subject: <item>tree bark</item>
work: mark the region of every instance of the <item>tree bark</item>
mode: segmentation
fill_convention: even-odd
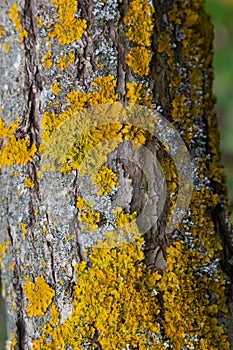
[[[6,349],[230,349],[233,344],[232,266],[233,262],[232,236],[225,180],[222,166],[212,84],[213,29],[209,17],[205,12],[203,0],[106,1],[98,0],[53,0],[49,3],[39,0],[14,1],[0,4],[1,64],[1,122],[0,126],[1,216],[0,256],[2,280],[2,293],[6,303],[8,319],[7,327],[8,333]]]

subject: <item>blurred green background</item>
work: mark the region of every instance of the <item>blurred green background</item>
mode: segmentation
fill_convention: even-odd
[[[212,23],[214,24],[215,38],[214,45],[215,49],[214,62],[213,62],[215,74],[214,89],[218,99],[217,106],[216,105],[220,131],[221,133],[221,147],[223,151],[222,160],[225,167],[225,173],[227,177],[227,182],[229,193],[229,197],[231,202],[231,206],[233,209],[233,19],[233,0],[206,0],[206,11],[211,15]]]
[[[212,21],[215,27],[215,40],[214,44],[215,48],[214,65],[215,75],[214,90],[218,98],[217,108],[221,138],[221,147],[223,150],[223,163],[225,166],[225,170],[231,203],[233,203],[233,19],[233,0],[206,0],[206,11],[211,15]],[[4,343],[6,339],[4,305],[0,296],[0,350],[4,350]]]

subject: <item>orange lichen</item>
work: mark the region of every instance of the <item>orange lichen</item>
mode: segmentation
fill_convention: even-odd
[[[16,4],[14,4],[11,8],[9,12],[9,18],[13,20],[13,22],[17,31],[21,31],[23,29],[22,26],[20,19],[20,18],[18,10],[18,5]]]
[[[99,212],[94,210],[93,207],[94,202],[88,202],[85,198],[81,197],[78,197],[77,202],[77,208],[78,208],[80,212],[78,218],[78,220],[84,223],[84,224],[88,224],[88,225],[91,230],[95,230],[98,228],[98,224],[100,221],[100,214]]]
[[[118,96],[115,92],[114,90],[116,86],[116,80],[113,75],[108,75],[110,76],[106,76],[99,78],[95,78],[93,81],[92,86],[98,87],[98,91],[90,92],[88,102],[89,100],[90,105],[96,105],[106,103],[112,103],[116,101],[117,101]]]
[[[127,64],[131,67],[133,71],[141,76],[148,75],[150,71],[150,64],[152,56],[152,55],[151,51],[143,47],[139,46],[135,47],[133,47],[127,56],[126,61]]]
[[[42,349],[46,346],[47,349],[69,346],[75,349],[81,349],[84,342],[91,342],[95,334],[100,345],[103,349],[112,349],[114,350],[126,347],[128,343],[133,347],[146,349],[151,341],[156,347],[156,340],[150,332],[157,335],[160,334],[157,317],[159,310],[158,302],[155,297],[151,296],[152,289],[160,278],[158,272],[154,273],[146,272],[146,266],[142,263],[138,264],[137,262],[143,259],[144,255],[140,248],[143,241],[142,237],[136,244],[130,244],[123,246],[120,250],[112,249],[94,249],[90,258],[92,266],[91,270],[87,269],[87,264],[83,262],[75,266],[77,282],[77,284],[74,288],[73,312],[70,318],[62,324],[51,328],[51,322],[44,327],[42,337],[33,342],[33,350]],[[50,335],[50,339],[48,342],[48,335]],[[95,347],[95,341],[92,346]]]
[[[50,87],[53,91],[56,96],[59,95],[60,91],[61,93],[61,88],[59,86],[60,83],[57,81],[56,81],[51,85],[50,86]]]
[[[125,140],[131,140],[141,145],[145,144],[146,142],[147,141],[151,139],[152,135],[150,135],[148,131],[140,128],[133,125],[127,125],[123,128],[122,133],[124,136]]]
[[[100,189],[100,190],[98,193],[99,196],[103,196],[104,194],[108,194],[112,192],[113,187],[117,187],[118,179],[118,177],[112,170],[105,166],[102,166],[101,168],[96,175],[92,180],[93,183],[98,185]]]
[[[9,12],[9,20],[10,18],[13,22],[13,23],[15,26],[16,31],[19,31],[19,42],[21,42],[25,39],[24,38],[28,36],[28,32],[24,29],[23,28],[21,23],[19,14],[18,10],[18,5],[16,4],[14,4],[11,8]]]
[[[68,346],[81,349],[85,341],[91,341],[97,337],[101,347],[115,349],[131,346],[144,349],[149,348],[146,340],[149,336],[146,332],[147,328],[159,334],[156,316],[159,312],[159,302],[151,293],[155,289],[154,294],[164,298],[164,319],[162,323],[164,335],[160,335],[159,341],[153,344],[153,349],[164,349],[163,340],[167,339],[176,350],[196,347],[202,349],[216,348],[229,349],[223,330],[217,323],[215,316],[218,311],[225,313],[224,282],[221,272],[208,278],[205,274],[197,276],[196,271],[200,271],[202,266],[219,256],[221,246],[212,233],[215,229],[213,221],[208,212],[220,202],[220,196],[203,187],[198,191],[194,191],[191,206],[192,227],[180,226],[181,232],[191,231],[195,243],[192,249],[188,247],[181,241],[168,248],[167,253],[168,268],[164,272],[158,285],[159,275],[147,273],[144,265],[137,263],[145,258],[138,244],[133,247],[129,245],[118,250],[112,249],[100,250],[93,248],[91,259],[92,269],[84,262],[76,266],[77,284],[74,290],[74,310],[69,320],[60,325],[53,327],[49,324],[44,327],[42,337],[34,342],[33,349],[50,349]],[[207,110],[203,103],[200,108],[196,103],[198,96],[196,89],[202,89],[202,83],[199,79],[200,69],[190,65],[186,77],[190,83],[190,94],[179,89],[184,80],[182,73],[178,74],[175,62],[175,50],[173,44],[173,33],[168,31],[171,26],[167,26],[158,38],[158,53],[166,57],[168,67],[169,87],[171,91],[171,114],[172,122],[182,129],[185,141],[190,144],[195,132],[194,120]],[[127,58],[127,62],[135,73],[141,75],[149,75],[149,66],[152,53],[148,48],[151,42],[152,20],[153,8],[141,1],[132,0],[124,21],[128,27],[127,38],[141,46],[134,47]],[[94,79],[89,91],[72,91],[67,96],[67,101],[71,105],[70,109],[59,115],[47,111],[44,118],[44,142],[67,119],[76,112],[92,105],[115,101],[119,98],[115,92],[116,81],[113,76]],[[146,142],[149,136],[138,128],[117,123],[111,126],[91,127],[68,152],[69,163],[64,165],[64,170],[78,169],[85,156],[102,141],[108,140],[107,136],[138,141],[141,145]],[[186,65],[197,55],[192,50],[203,40],[190,27],[195,26],[198,18],[197,11],[189,10],[184,11],[185,2],[179,2],[180,6],[175,3],[168,15],[169,20],[179,25],[186,23],[189,29],[179,28],[184,36],[180,43],[181,47],[180,54]],[[210,145],[213,158],[209,168],[200,169],[198,164],[198,176],[203,179],[206,174],[221,184],[221,170],[216,171],[216,163],[218,168],[218,146],[215,133],[214,115],[208,113],[207,120],[211,137]],[[174,203],[179,189],[179,181],[174,163],[171,158],[165,157],[162,166],[166,176],[171,207]],[[135,82],[126,82],[128,102],[151,105],[152,93],[147,87]],[[79,197],[77,203],[79,211],[79,220],[97,227],[100,221],[100,213],[95,211],[93,203],[87,202],[85,198]],[[115,210],[117,227],[121,227],[128,224],[136,218],[136,213],[130,214],[124,213],[122,207]],[[103,185],[108,176],[99,176],[99,182]],[[214,303],[207,298],[208,294],[214,295]],[[171,150],[165,145],[161,145],[165,153]],[[147,53],[146,60],[142,59],[142,51]],[[202,2],[198,0],[192,3],[193,7]],[[148,284],[148,275],[155,279]],[[190,45],[191,38],[197,41]],[[138,332],[141,324],[145,328]],[[100,151],[101,160],[105,159]],[[138,53],[133,58],[132,52]],[[92,91],[96,86],[98,91]]]
[[[5,259],[6,255],[6,245],[4,244],[0,244],[0,262],[1,264],[4,257]]]
[[[52,0],[55,4],[58,14],[58,23],[56,23],[53,31],[48,33],[47,39],[52,38],[57,38],[60,44],[69,44],[77,40],[80,40],[86,27],[87,27],[86,20],[78,18],[78,20],[75,16],[77,13],[77,0]]]
[[[44,58],[44,62],[43,63],[44,67],[49,68],[51,68],[53,64],[52,59],[51,61],[52,53],[49,51],[48,51],[45,56]]]
[[[35,145],[30,146],[30,140],[26,139],[18,140],[12,135],[9,139],[6,146],[1,150],[0,155],[0,168],[4,165],[10,166],[15,164],[22,165],[26,164],[31,161],[37,150]]]
[[[75,90],[67,94],[66,100],[71,106],[72,110],[77,111],[81,110],[81,109],[85,108],[86,104],[88,100],[88,94],[87,94],[83,91],[80,92]]]
[[[25,223],[21,222],[20,225],[21,229],[24,234],[24,237],[26,237],[27,230],[26,226],[27,226]]]
[[[43,21],[40,16],[37,16],[36,18],[38,23],[38,27],[41,29],[43,26]]]
[[[136,82],[127,82],[126,85],[127,89],[127,93],[126,95],[128,99],[128,102],[131,103],[139,104],[151,107],[152,101],[152,93],[151,89],[146,88],[145,86]]]
[[[57,115],[53,112],[48,112],[47,110],[44,114],[44,117],[42,121],[42,125],[44,128],[42,138],[44,142],[48,140],[53,131],[55,130],[67,119],[75,112],[77,112],[83,109],[89,105],[96,105],[105,103],[110,102],[115,102],[118,96],[115,92],[116,82],[115,78],[111,75],[100,78],[95,78],[92,83],[92,86],[97,87],[98,91],[94,91],[89,93],[74,91],[70,92],[67,96],[67,102],[71,103],[71,108],[61,114]],[[43,150],[43,144],[41,148]]]
[[[118,208],[112,212],[116,215],[116,227],[121,227],[126,225],[137,217],[137,213],[135,212],[131,213],[133,214],[125,213],[124,213],[122,208]]]
[[[54,291],[46,282],[43,276],[38,276],[36,279],[36,283],[31,282],[28,275],[25,277],[26,285],[22,287],[24,291],[28,300],[29,300],[29,304],[26,308],[27,313],[30,317],[35,316],[43,316],[45,313],[47,309],[52,302],[53,297],[55,296],[55,292]]]
[[[19,120],[15,123],[11,123],[9,127],[7,127],[2,119],[0,119],[0,138],[5,139],[5,143],[4,147],[0,150],[0,169],[3,165],[10,166],[16,164],[23,165],[31,161],[33,157],[37,150],[35,144],[30,145],[30,139],[18,139],[14,136],[14,132],[19,124]]]
[[[6,52],[9,52],[11,48],[11,46],[5,43],[3,44],[5,45],[3,45]]]
[[[132,0],[129,5],[129,9],[124,19],[125,24],[130,27],[126,33],[127,37],[132,41],[139,44],[146,46],[150,46],[151,42],[151,36],[153,29],[153,18],[154,8],[153,6],[149,6],[147,1],[143,0]]]
[[[195,347],[202,349],[218,348],[225,349],[230,349],[226,336],[222,327],[219,326],[215,317],[220,307],[222,313],[227,311],[225,304],[224,289],[224,282],[221,278],[218,282],[214,282],[214,278],[210,278],[205,276],[197,276],[196,273],[200,266],[208,261],[206,256],[197,250],[188,249],[182,242],[178,242],[167,249],[167,261],[168,267],[164,272],[163,277],[159,283],[159,290],[164,293],[165,320],[163,324],[166,336],[170,339],[170,344],[176,349],[182,349],[186,346],[193,346],[193,342],[191,338],[197,336],[195,343]],[[212,292],[216,293],[216,298],[213,304],[207,296]]]
[[[68,60],[66,54],[62,54],[60,59],[57,60],[57,66],[60,70],[64,70],[66,68],[71,64],[74,63],[75,59],[75,57],[74,53],[70,53],[69,51],[68,56]]]
[[[28,32],[25,30],[24,30],[20,32],[19,37],[19,42],[23,42],[24,38],[28,37]]]
[[[25,187],[30,188],[34,188],[35,185],[31,178],[28,177],[26,178],[24,183]]]

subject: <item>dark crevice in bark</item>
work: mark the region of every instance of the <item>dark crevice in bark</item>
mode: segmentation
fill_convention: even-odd
[[[54,259],[54,255],[52,243],[47,240],[46,241],[46,245],[47,243],[48,250],[50,254],[50,260],[49,260],[51,264],[51,274],[54,284],[56,284],[55,268]],[[47,223],[49,228],[50,225],[49,216],[47,212],[45,214]]]
[[[50,253],[51,270],[52,278],[55,285],[57,281],[55,271],[56,271],[55,266],[56,266],[54,260],[55,262],[53,247],[52,242],[51,244],[48,240],[47,242],[47,246]]]
[[[14,262],[14,266],[12,282],[13,288],[15,294],[16,312],[16,318],[17,338],[18,349],[21,350],[25,350],[26,348],[26,332],[25,321],[23,316],[24,304],[23,291],[21,283],[22,280],[21,275],[20,265],[17,258],[17,242],[14,241],[14,238],[12,233],[10,224],[9,219],[7,219],[7,230],[10,240],[11,244],[11,248],[12,260]],[[10,218],[9,217],[9,204],[7,199],[7,218]]]
[[[78,219],[78,215],[75,215],[71,224],[75,234],[76,238],[77,250],[77,254],[79,258],[80,261],[85,261],[89,263],[89,259],[88,258],[85,254],[84,251],[84,247],[82,242],[81,241],[80,235],[81,229],[80,224]],[[73,187],[74,197],[75,205],[78,197],[78,182],[79,174],[77,170],[76,169],[76,174],[75,178],[73,182]]]
[[[221,259],[220,263],[223,270],[228,277],[231,284],[226,286],[226,291],[229,298],[233,301],[233,289],[232,285],[233,277],[233,255],[232,236],[232,232],[230,227],[227,223],[225,210],[219,203],[212,211],[212,218],[215,226],[215,230],[219,239],[220,239],[223,249],[221,255]]]
[[[154,15],[156,18],[155,22],[155,26],[152,37],[152,41],[151,45],[153,52],[153,57],[151,65],[151,75],[155,83],[154,84],[153,92],[154,98],[157,104],[161,106],[163,110],[163,116],[169,120],[170,118],[171,104],[172,98],[170,89],[169,85],[170,81],[169,74],[169,67],[167,63],[168,58],[167,54],[158,52],[158,39],[163,33],[166,28],[164,25],[163,15],[170,10],[172,5],[171,2],[166,2],[166,4],[161,4],[161,1],[157,0],[153,0],[153,4],[156,11]]]
[[[15,265],[13,273],[13,286],[16,297],[16,305],[17,311],[16,313],[17,317],[16,324],[17,330],[18,344],[19,350],[25,350],[26,348],[26,332],[25,321],[23,316],[24,304],[23,300],[24,300],[23,296],[23,292],[21,284],[21,273],[20,269],[19,264],[15,262]],[[17,255],[14,251],[15,248],[13,248],[13,255]]]
[[[93,3],[90,1],[84,0],[80,0],[79,3],[79,7],[81,11],[82,17],[86,19],[87,23],[87,27],[82,37],[82,42],[85,44],[83,57],[82,59],[82,63],[78,70],[79,77],[78,77],[80,82],[85,86],[87,90],[90,88],[90,84],[88,81],[90,70],[89,65],[91,65],[91,68],[94,72],[96,68],[96,63],[94,55],[94,51],[93,40],[92,35],[89,33],[92,33],[92,27],[94,22],[93,13]]]
[[[128,8],[128,2],[127,0],[123,0],[123,1],[119,3],[119,17],[116,29],[115,36],[115,44],[117,51],[118,56],[117,59],[118,59],[117,64],[117,86],[116,91],[118,94],[118,100],[124,104],[126,103],[126,81],[128,81],[127,66],[125,60],[126,62],[126,33],[125,26],[123,20]]]
[[[158,105],[162,107],[162,114],[167,120],[171,120],[171,103],[173,97],[169,86],[170,82],[169,71],[170,69],[167,62],[168,58],[167,53],[158,53],[158,41],[159,37],[167,28],[164,23],[164,14],[168,12],[172,6],[172,2],[167,1],[162,5],[160,0],[154,0],[153,3],[156,11],[154,15],[155,21],[155,28],[152,37],[152,43],[153,57],[151,65],[151,74],[154,81],[153,98]],[[155,247],[160,245],[164,260],[166,256],[166,249],[170,244],[170,238],[171,234],[167,235],[166,231],[168,212],[169,214],[170,200],[169,192],[167,196],[163,211],[158,219],[156,233],[150,231],[145,237],[145,241],[150,241],[152,236],[156,236],[156,241],[153,242],[154,246]],[[161,147],[157,147],[157,158],[160,164],[164,157],[167,157]],[[174,76],[178,72],[173,72]]]
[[[25,29],[28,33],[28,37],[25,40],[25,50],[26,80],[26,88],[28,92],[28,95],[26,99],[27,103],[27,110],[26,114],[23,119],[23,123],[25,124],[21,129],[22,131],[27,133],[30,137],[32,143],[36,144],[37,148],[41,144],[41,140],[40,123],[41,120],[40,115],[40,94],[42,90],[43,86],[42,81],[38,67],[38,54],[37,41],[38,33],[36,19],[36,5],[35,0],[25,0],[25,4],[23,20]]]
[[[103,349],[99,341],[98,340],[100,335],[100,331],[98,331],[98,330],[94,325],[93,323],[92,325],[95,330],[95,332],[93,338],[92,337],[91,343],[92,345],[95,344],[95,349],[97,345],[97,349],[99,350],[103,350]]]

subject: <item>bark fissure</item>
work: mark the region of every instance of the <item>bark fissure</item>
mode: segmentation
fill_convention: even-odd
[[[26,329],[25,321],[23,315],[23,311],[25,307],[24,303],[22,286],[21,283],[22,282],[21,278],[22,278],[20,265],[18,261],[17,252],[17,238],[13,235],[10,223],[8,218],[10,214],[9,211],[9,206],[8,199],[6,199],[7,203],[7,228],[8,236],[10,237],[12,261],[14,262],[14,267],[12,277],[13,292],[14,294],[16,311],[15,314],[16,321],[17,337],[19,350],[26,350],[26,337],[25,327]]]
[[[24,119],[26,122],[26,127],[25,132],[31,137],[31,142],[36,144],[37,148],[41,143],[41,126],[40,128],[41,116],[40,103],[41,99],[40,94],[43,88],[42,80],[40,74],[38,67],[39,62],[38,60],[39,54],[38,49],[38,32],[36,20],[36,4],[34,0],[25,0],[24,15],[23,19],[25,28],[28,33],[28,37],[25,41],[25,62],[27,75],[27,79],[26,84],[28,92],[27,101],[27,112]]]

